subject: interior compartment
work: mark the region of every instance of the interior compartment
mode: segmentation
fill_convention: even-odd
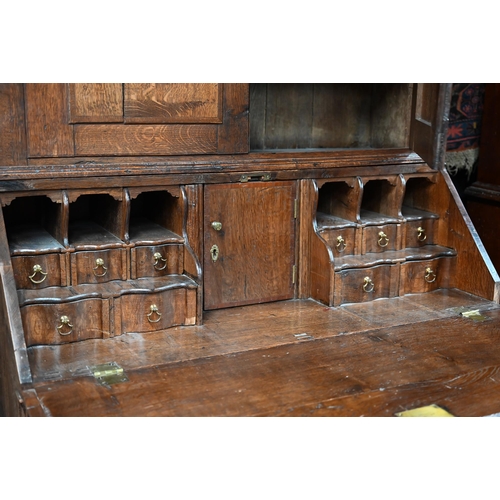
[[[337,228],[348,226],[353,226],[358,219],[359,191],[355,189],[355,183],[350,184],[345,181],[335,182],[327,182],[319,189],[318,202],[318,207],[316,217],[318,229]]]
[[[27,253],[34,251],[57,252],[63,248],[64,238],[64,232],[62,226],[62,203],[53,202],[49,197],[42,195],[15,198],[9,205],[3,207],[3,213],[11,254]]]
[[[402,215],[408,220],[413,220],[421,218],[437,218],[438,216],[428,210],[429,203],[435,195],[435,184],[429,177],[417,177],[407,179],[405,193],[402,206]]]
[[[181,200],[166,191],[150,191],[141,193],[135,198],[131,200],[130,207],[130,212],[129,233],[130,241],[136,244],[154,244],[174,242],[178,243],[183,242],[182,234],[183,214]]]
[[[413,85],[404,83],[376,84],[308,83],[285,83],[263,84],[255,83],[250,85],[250,150],[338,148],[405,148],[409,146],[410,125]]]
[[[398,199],[398,187],[397,183],[393,183],[386,179],[372,179],[365,181],[360,210],[360,217],[363,224],[376,224],[390,222],[397,222],[400,209],[400,202]]]

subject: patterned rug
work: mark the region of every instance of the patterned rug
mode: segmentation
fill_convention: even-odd
[[[481,124],[484,102],[485,84],[471,83],[453,83],[447,139],[445,163],[450,174],[454,176],[460,173],[469,179],[479,155],[479,147],[481,131]]]

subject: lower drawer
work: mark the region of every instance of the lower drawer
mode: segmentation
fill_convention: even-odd
[[[440,288],[448,288],[453,287],[452,281],[456,262],[456,257],[443,257],[429,260],[407,262],[401,265],[401,270],[400,287],[401,295],[413,293],[421,293],[431,291]]]
[[[66,277],[65,254],[58,253],[47,254],[32,256],[16,256],[11,258],[16,285],[17,289],[38,289],[53,286],[66,286]]]
[[[393,265],[383,265],[360,269],[352,269],[341,271],[335,273],[334,290],[334,305],[337,306],[346,303],[356,303],[369,301],[381,298],[394,297],[398,295],[399,283],[399,264]]]
[[[78,341],[87,339],[102,338],[109,335],[109,309],[108,300],[90,298],[65,303],[53,304],[34,304],[21,307],[21,313],[27,346],[35,345],[58,344]]]
[[[71,269],[72,285],[91,283],[100,283],[115,280],[127,280],[127,250],[123,248],[94,251],[78,251],[71,254]]]
[[[166,244],[168,245],[148,246],[139,246],[131,249],[131,278],[135,279],[143,277],[148,277],[161,276],[173,274],[182,274],[184,269],[183,256],[184,246],[177,244]]]
[[[176,288],[158,292],[148,293],[144,292],[125,294],[116,299],[115,308],[115,328],[122,333],[140,333],[156,331],[179,325],[193,325],[196,321],[196,289]]]

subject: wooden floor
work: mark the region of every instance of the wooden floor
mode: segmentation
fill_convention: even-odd
[[[206,312],[203,326],[174,328],[157,333],[124,335],[111,339],[86,341],[58,346],[33,347],[28,350],[34,379],[33,388],[26,393],[30,415],[62,416],[391,416],[400,411],[434,403],[445,408],[456,416],[485,416],[500,412],[500,309],[498,305],[455,290],[435,292],[332,308],[328,308],[312,300],[282,302]],[[124,368],[128,381],[107,386],[96,383],[88,367],[112,361]],[[479,309],[485,321],[477,321],[461,316],[458,308]]]

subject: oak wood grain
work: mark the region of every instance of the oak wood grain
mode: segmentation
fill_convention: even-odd
[[[24,109],[24,92],[22,84],[14,84],[0,83],[0,165],[4,166],[27,165],[27,157]]]
[[[68,84],[69,90],[69,123],[98,123],[115,122],[122,123],[124,119],[123,102],[123,86],[119,83],[75,83]]]

